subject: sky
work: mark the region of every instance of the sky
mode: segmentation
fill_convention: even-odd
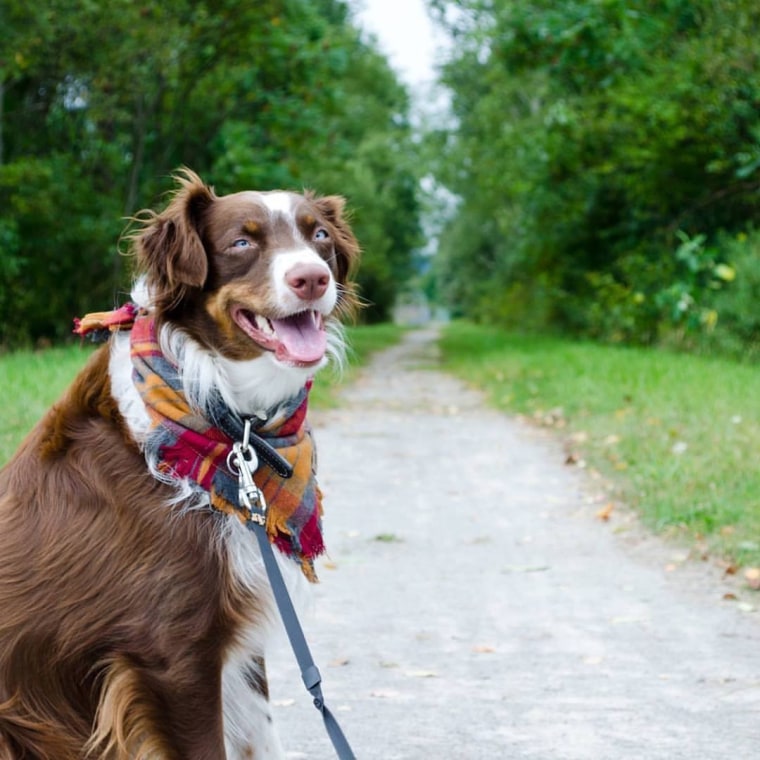
[[[377,36],[380,48],[387,56],[404,81],[414,89],[426,89],[435,79],[436,48],[442,44],[442,34],[434,26],[428,15],[424,0],[348,0],[361,27]]]

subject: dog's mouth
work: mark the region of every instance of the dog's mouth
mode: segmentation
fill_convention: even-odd
[[[309,366],[320,362],[324,357],[327,346],[327,337],[322,314],[314,310],[306,310],[280,319],[268,318],[236,305],[231,311],[232,318],[239,328],[254,342],[263,349],[273,352],[279,361],[296,366]]]

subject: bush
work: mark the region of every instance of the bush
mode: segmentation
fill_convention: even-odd
[[[744,233],[734,236],[723,235],[719,244],[722,252],[735,274],[735,278],[723,288],[712,293],[706,303],[715,315],[715,327],[704,338],[702,345],[706,348],[736,355],[749,359],[760,359],[760,231],[755,230]]]

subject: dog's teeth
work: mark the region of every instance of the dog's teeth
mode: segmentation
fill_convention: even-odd
[[[256,323],[256,327],[263,332],[269,334],[274,334],[274,330],[272,325],[269,319],[260,315],[256,315],[255,319]]]

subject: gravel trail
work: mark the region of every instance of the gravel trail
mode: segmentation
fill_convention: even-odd
[[[714,567],[670,560],[676,550],[634,529],[616,532],[616,521],[601,523],[585,473],[566,466],[556,439],[487,408],[478,394],[436,370],[435,332],[423,330],[410,333],[402,344],[376,356],[369,368],[345,392],[339,409],[315,417],[329,556],[318,564],[319,578],[313,610],[303,617],[306,635],[323,676],[325,695],[361,760],[513,758],[517,760],[754,760],[760,757],[760,617],[750,609],[752,595],[738,590],[739,602],[723,600],[726,589]],[[335,757],[285,642],[271,656],[269,669],[275,717],[289,759]]]

